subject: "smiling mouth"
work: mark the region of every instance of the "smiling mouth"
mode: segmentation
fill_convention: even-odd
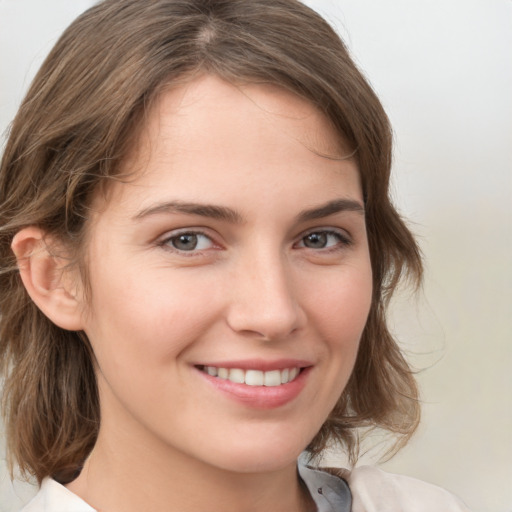
[[[251,370],[245,370],[237,368],[227,368],[201,365],[198,369],[211,376],[223,380],[227,380],[234,383],[243,384],[250,386],[258,386],[277,387],[288,383],[294,381],[301,372],[301,368],[297,367],[292,367],[279,370],[264,371],[249,369]]]

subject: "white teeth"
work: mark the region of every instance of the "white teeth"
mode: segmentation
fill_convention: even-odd
[[[229,375],[228,380],[229,380],[236,383],[243,383],[245,382],[245,378],[244,371],[240,369],[230,369],[229,371]]]
[[[289,372],[289,381],[293,381],[296,378],[299,373],[299,369],[297,368],[291,368]]]
[[[252,370],[247,370],[245,373],[245,384],[249,385],[250,386],[262,386],[264,383],[264,374],[262,371]]]
[[[264,385],[267,386],[277,386],[281,385],[281,374],[280,370],[276,370],[274,371],[269,371],[264,373]]]
[[[257,370],[244,370],[235,368],[229,369],[221,367],[206,366],[202,369],[209,375],[240,384],[244,383],[250,386],[260,386],[275,387],[292,381],[299,375],[300,371],[299,367],[287,368],[280,370],[274,370],[265,372]]]

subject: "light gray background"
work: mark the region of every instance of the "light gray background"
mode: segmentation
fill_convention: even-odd
[[[417,300],[404,293],[395,303],[393,311],[394,326],[419,373],[424,403],[424,417],[420,430],[407,447],[383,467],[388,470],[412,475],[443,486],[460,495],[475,512],[512,512],[512,271],[512,0],[310,0],[306,3],[319,10],[336,26],[383,101],[396,131],[394,195],[401,211],[410,219],[413,230],[418,234],[427,261],[427,278],[423,293]],[[92,2],[87,0],[0,0],[0,131],[5,130],[38,66],[64,27]],[[34,490],[24,484],[10,482],[0,460],[0,512],[14,512]],[[375,461],[382,451],[379,444],[361,462]]]

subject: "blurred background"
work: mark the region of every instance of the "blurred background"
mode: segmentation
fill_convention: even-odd
[[[356,61],[378,93],[393,123],[396,138],[393,191],[396,203],[419,238],[426,261],[426,283],[418,297],[403,291],[392,305],[392,325],[418,374],[423,400],[423,423],[411,442],[391,460],[380,465],[386,470],[411,475],[445,487],[460,496],[474,512],[512,512],[512,111],[512,0],[489,0],[310,0],[306,2],[327,18],[342,35]],[[4,134],[35,72],[63,29],[93,2],[88,0],[0,0],[0,131]],[[11,482],[5,468],[4,446],[0,447],[0,512],[16,512],[34,493],[36,488],[20,481]],[[362,457],[360,464],[378,463],[384,449],[377,436],[371,441],[376,446]],[[331,455],[328,462],[341,464],[342,460]]]

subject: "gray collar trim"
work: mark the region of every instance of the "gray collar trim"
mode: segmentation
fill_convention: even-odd
[[[350,490],[347,483],[342,479],[323,471],[311,468],[300,463],[298,469],[300,477],[306,485],[317,507],[317,512],[350,512],[352,500]]]

